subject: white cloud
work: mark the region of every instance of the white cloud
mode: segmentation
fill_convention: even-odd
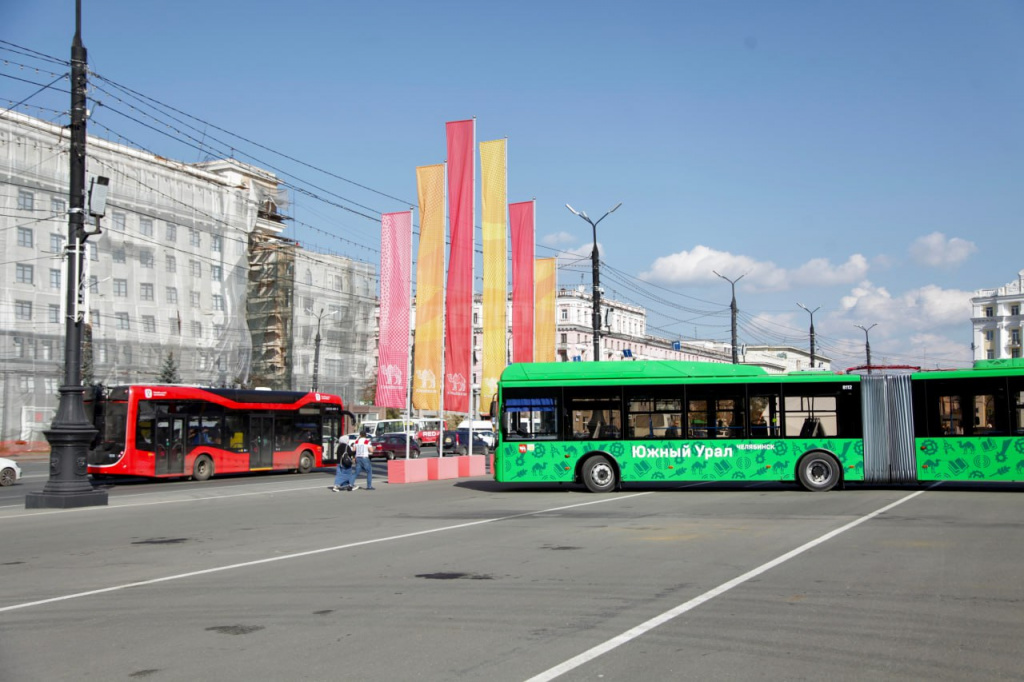
[[[893,296],[883,287],[877,287],[866,281],[853,289],[850,294],[841,298],[839,316],[855,323],[887,325],[890,330],[886,335],[893,335],[900,331],[931,331],[937,328],[969,325],[971,310],[970,299],[974,292],[942,288],[935,285],[930,285],[910,290],[898,296]]]
[[[793,270],[781,268],[771,261],[758,261],[749,257],[716,250],[699,244],[690,251],[684,251],[658,258],[647,271],[639,275],[641,279],[668,284],[684,284],[707,283],[719,280],[714,271],[733,279],[744,276],[738,287],[755,288],[761,291],[787,291],[799,286],[827,286],[852,283],[863,279],[869,268],[867,260],[860,254],[852,254],[846,262],[838,266],[823,258],[812,259]]]
[[[917,239],[912,243],[909,249],[911,257],[919,264],[934,267],[952,267],[960,265],[972,254],[977,251],[977,246],[972,242],[956,237],[947,239],[945,234],[937,231]]]
[[[541,238],[540,243],[543,245],[551,247],[560,247],[577,242],[577,237],[570,233],[563,231],[555,233],[549,234]]]

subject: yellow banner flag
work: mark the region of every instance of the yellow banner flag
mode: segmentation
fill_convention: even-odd
[[[420,217],[420,232],[417,262],[414,368],[412,406],[417,409],[439,411],[441,402],[441,369],[443,353],[443,291],[445,235],[445,164],[416,167]]]
[[[556,258],[535,259],[536,302],[535,307],[535,333],[534,362],[555,362],[556,314]]]
[[[508,322],[507,317],[507,198],[506,139],[480,142],[483,272],[482,329],[483,329],[481,383],[479,411],[486,414],[496,396],[498,380],[507,363],[506,351]]]

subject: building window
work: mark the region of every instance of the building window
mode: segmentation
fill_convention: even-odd
[[[24,284],[33,284],[34,276],[34,268],[32,265],[22,264],[16,264],[16,282]]]
[[[122,330],[126,330],[130,329],[129,316],[127,312],[115,312],[116,328]]]
[[[90,309],[90,322],[94,328],[98,328],[100,325],[100,316],[99,309]]]
[[[142,283],[140,286],[140,299],[144,301],[155,301],[154,286],[152,283]]]
[[[48,307],[48,321],[53,324],[60,324],[60,306],[56,304],[49,304]]]
[[[23,190],[19,190],[17,200],[17,208],[21,210],[30,211],[34,210],[34,196],[32,192]]]
[[[195,321],[192,324],[192,336],[195,338],[202,338],[202,326],[201,322]]]
[[[168,319],[169,329],[171,335],[180,335],[181,331],[180,326],[180,320],[175,316],[170,316]]]
[[[984,310],[984,316],[990,318],[994,316],[994,310],[992,306],[986,306]]]
[[[17,232],[17,245],[22,247],[33,248],[34,244],[34,233],[32,229],[27,227],[18,227]]]
[[[568,310],[564,308],[560,311],[560,318],[563,322],[568,320]]]
[[[113,262],[116,263],[126,263],[126,257],[125,248],[122,246],[113,250],[112,254]]]
[[[1016,345],[1020,345],[1020,329],[1012,329],[1011,332],[1011,344]]]
[[[62,218],[66,213],[66,204],[63,199],[55,198],[51,198],[51,212],[55,218]]]
[[[197,309],[201,307],[200,292],[192,291],[190,294],[190,299],[191,307]]]
[[[114,297],[127,297],[128,287],[126,279],[118,279],[114,278],[113,283]]]
[[[90,261],[98,261],[98,245],[94,242],[89,242],[88,244],[89,256]]]
[[[90,293],[98,293],[98,276],[92,274],[89,279],[89,289]]]
[[[201,278],[201,271],[202,273],[201,263],[197,260],[190,260],[190,264],[191,274],[193,278]]]
[[[1011,315],[1016,316],[1020,315],[1020,305],[1018,304],[1012,304],[1011,307]]]
[[[165,235],[166,241],[172,242],[176,242],[177,226],[172,223],[167,223],[166,228]]]
[[[152,219],[146,218],[141,218],[139,224],[140,230],[140,234],[148,237],[152,237],[154,233],[153,223]]]
[[[175,304],[178,302],[177,289],[174,287],[166,287],[166,297],[167,303],[171,304]]]
[[[40,360],[51,360],[53,356],[53,341],[46,339],[40,341],[38,349]]]
[[[220,235],[211,235],[212,247],[212,251],[216,253],[222,252],[223,241],[223,237]]]
[[[32,303],[29,301],[19,301],[15,301],[15,316],[16,320],[20,320],[27,321],[32,319]]]
[[[167,255],[165,262],[165,268],[167,272],[172,273],[176,272],[176,257],[173,255]]]
[[[61,270],[59,269],[51,268],[49,272],[50,284],[50,288],[59,290],[61,287]]]
[[[64,242],[64,236],[60,234],[54,233],[50,233],[50,253],[59,253],[63,250]]]
[[[219,340],[223,337],[224,333],[224,325],[220,324],[215,324],[213,329],[214,333],[214,338]]]
[[[994,334],[993,330],[986,330],[985,333],[985,340],[988,341],[992,341],[994,338]]]
[[[211,279],[218,282],[223,280],[223,269],[221,265],[211,265]]]
[[[126,214],[119,212],[114,212],[112,215],[112,221],[113,227],[115,231],[119,231],[123,233],[126,231]]]
[[[19,375],[19,390],[23,392],[34,392],[35,388],[34,375]]]
[[[148,249],[142,249],[139,254],[140,262],[140,266],[145,269],[150,269],[154,268],[155,257],[152,251]]]
[[[560,336],[560,342],[563,344],[567,344],[567,333],[561,333]]]
[[[1011,358],[1020,358],[1021,356],[1021,349],[1017,347],[1011,349],[1011,353],[1010,354]]]
[[[224,297],[216,293],[213,297],[213,307],[215,311],[224,311]]]
[[[143,331],[149,333],[156,333],[155,317],[151,315],[146,315],[142,317]]]
[[[190,228],[189,231],[190,246],[197,248],[201,248],[201,239],[200,232],[194,228]]]

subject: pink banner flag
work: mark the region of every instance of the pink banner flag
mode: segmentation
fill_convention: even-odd
[[[386,213],[382,215],[378,372],[375,404],[379,407],[407,408],[411,297],[411,263],[412,211]]]
[[[474,174],[475,120],[446,122],[450,237],[451,241],[446,296],[446,324],[444,408],[449,411],[468,413],[470,408],[472,336],[474,210]]]
[[[512,330],[513,362],[533,362],[534,328],[534,254],[535,232],[534,221],[535,201],[512,203],[509,207],[512,255]]]

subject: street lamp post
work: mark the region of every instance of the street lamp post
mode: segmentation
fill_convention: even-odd
[[[802,303],[798,302],[797,305],[809,313],[810,317],[810,328],[809,332],[810,340],[810,367],[814,369],[816,360],[815,353],[815,333],[813,321],[813,316],[816,311],[820,309],[820,305],[813,310],[811,310]]]
[[[88,233],[85,229],[86,111],[87,52],[81,40],[81,0],[76,0],[76,29],[71,48],[71,108],[69,170],[69,224],[68,231],[65,330],[64,384],[59,388],[60,397],[57,412],[49,430],[44,432],[51,448],[49,478],[41,492],[26,494],[25,508],[72,508],[107,505],[108,498],[106,490],[94,490],[88,478],[87,464],[89,445],[97,432],[85,414],[82,381],[82,338],[84,311],[80,301],[81,289],[82,255]]]
[[[737,282],[743,278],[745,274],[733,280],[713,270],[714,274],[727,281],[731,284],[732,295],[730,308],[731,312],[731,330],[732,364],[738,364],[737,316],[738,310],[735,293],[735,286]]]
[[[320,311],[316,316],[317,320],[317,328],[315,338],[315,346],[312,381],[312,391],[316,392],[318,388],[319,361],[320,357],[321,335],[320,331],[321,327],[321,321],[324,316],[324,311],[322,307]],[[340,311],[336,310],[329,314],[332,315],[336,314]]]
[[[868,331],[878,325],[876,323],[866,327],[859,325],[853,325],[864,331],[865,335],[865,346],[866,354],[867,372],[871,373],[871,355]]]
[[[593,335],[594,361],[600,361],[600,337],[601,325],[600,302],[599,257],[596,236],[596,228],[601,221],[620,207],[623,202],[619,202],[596,221],[591,220],[585,211],[579,212],[574,209],[568,204],[566,204],[567,209],[587,222],[591,225],[593,233],[592,261],[593,305],[592,321]]]

